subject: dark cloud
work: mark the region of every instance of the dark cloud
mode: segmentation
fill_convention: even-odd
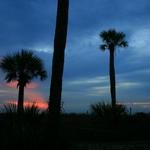
[[[54,3],[46,0],[45,2],[40,1],[26,1],[20,0],[22,1],[16,0],[12,1],[8,0],[4,1],[1,1],[0,10],[1,10],[0,17],[0,30],[1,32],[0,41],[1,48],[0,46],[1,51],[3,49],[7,50],[8,49],[14,49],[23,47],[32,48],[43,49],[47,48],[48,51],[50,48],[50,46],[47,46],[52,43],[54,31],[55,13]]]

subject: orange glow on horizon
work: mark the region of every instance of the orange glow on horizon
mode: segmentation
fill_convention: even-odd
[[[48,108],[48,104],[46,102],[42,102],[28,101],[24,101],[24,107],[31,107],[34,103],[35,105],[36,106],[41,109],[47,109]],[[18,104],[17,100],[14,100],[6,102],[9,104],[13,104],[17,105]]]
[[[26,88],[30,89],[34,89],[38,87],[39,85],[36,83],[33,82],[28,84],[27,83]],[[6,86],[13,88],[17,88],[18,81],[12,81],[14,82],[6,83]]]
[[[36,91],[32,91],[32,88],[33,89],[37,88],[39,85],[37,83],[33,83],[33,82],[29,84],[27,84],[26,88],[31,89],[31,90],[30,90],[25,91],[24,100],[25,98],[24,105],[25,107],[28,106],[30,107],[31,106],[34,104],[40,108],[41,109],[47,109],[48,105],[41,93],[39,93]],[[5,85],[12,88],[16,88],[17,87],[17,83],[19,82],[16,81],[11,82],[6,84]],[[8,101],[8,103],[17,104],[17,100],[11,100],[13,101]]]

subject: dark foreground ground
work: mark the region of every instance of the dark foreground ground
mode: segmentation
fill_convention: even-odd
[[[68,114],[62,115],[61,119],[60,132],[60,142],[56,141],[57,145],[59,143],[62,150],[150,150],[150,115],[148,114],[139,113],[135,115],[129,116],[125,116],[117,119],[115,123],[109,118],[101,118],[86,114]],[[35,114],[33,115],[29,114],[25,114],[21,119],[15,114],[0,114],[0,150],[14,149],[13,148],[22,150],[26,149],[44,149],[49,144],[53,141],[53,137],[50,137],[49,126],[47,126],[48,115],[44,114]],[[53,148],[49,147],[45,149],[48,149],[53,150]]]
[[[76,150],[150,150],[150,145],[149,141],[136,141],[132,142],[116,142],[104,143],[106,142],[102,143],[81,143],[76,145],[73,149]]]

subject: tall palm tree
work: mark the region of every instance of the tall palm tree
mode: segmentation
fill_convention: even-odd
[[[69,0],[58,0],[57,14],[56,23],[55,35],[54,42],[54,49],[52,65],[52,72],[50,89],[49,104],[49,115],[50,113],[49,125],[50,133],[49,132],[48,137],[50,134],[51,141],[51,148],[55,150],[59,150],[60,149],[59,144],[59,128],[60,122],[59,124],[60,119],[61,103],[62,84],[63,73],[64,63],[65,51],[67,35],[68,21],[68,20]]]
[[[20,52],[18,52],[14,54],[5,56],[2,60],[0,64],[0,68],[6,74],[5,77],[6,82],[8,83],[12,81],[16,81],[18,82],[17,87],[19,88],[18,99],[18,105],[17,110],[19,114],[22,114],[24,111],[23,105],[24,99],[24,89],[27,84],[31,82],[33,78],[41,77],[39,78],[42,80],[44,80],[47,76],[47,74],[44,68],[42,60],[40,58],[33,54],[33,52],[27,50],[23,50]]]
[[[70,0],[58,0],[57,16],[56,23],[55,35],[54,42],[54,49],[52,67],[52,73],[50,90],[49,105],[49,110],[50,114],[56,118],[59,118],[61,106],[61,101],[62,83],[63,73],[64,63],[65,51],[67,35],[68,19],[69,1]]]
[[[122,32],[117,32],[117,31],[113,29],[109,29],[111,30],[101,32],[100,35],[101,39],[102,38],[103,43],[104,44],[100,45],[101,50],[106,51],[104,50],[108,49],[110,53],[109,67],[110,83],[110,88],[112,104],[112,107],[115,107],[116,105],[116,87],[115,72],[114,57],[114,53],[117,47],[127,47],[128,45],[127,41],[125,41],[125,34]]]

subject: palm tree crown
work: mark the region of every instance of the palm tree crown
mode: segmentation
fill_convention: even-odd
[[[105,50],[107,49],[111,50],[112,46],[115,50],[116,47],[126,47],[128,46],[127,41],[123,40],[125,39],[125,34],[122,32],[116,32],[116,30],[114,29],[109,29],[111,30],[101,32],[100,35],[101,39],[102,38],[103,43],[104,44],[100,45],[101,50]]]
[[[25,87],[27,83],[30,83],[33,78],[40,77],[41,80],[44,80],[47,76],[46,71],[44,69],[43,63],[41,59],[33,54],[33,52],[25,50],[22,50],[22,51],[12,55],[8,55],[4,57],[3,57],[2,61],[0,65],[0,67],[6,75],[5,78],[6,82],[16,81],[17,79],[18,83],[18,87],[20,83],[22,83]]]

